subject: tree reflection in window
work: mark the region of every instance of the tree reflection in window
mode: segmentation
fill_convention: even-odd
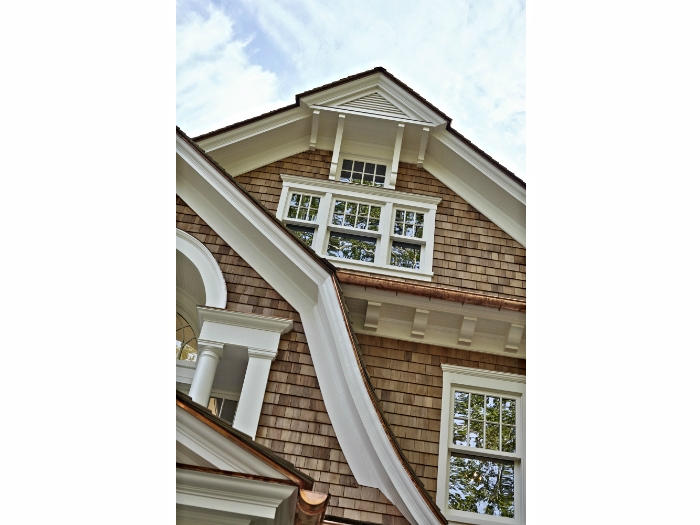
[[[457,445],[516,453],[516,418],[515,414],[516,406],[516,400],[496,396],[456,391],[454,402],[453,443]]]
[[[421,246],[407,243],[393,242],[392,247],[390,264],[394,266],[405,268],[416,269],[420,269],[420,262]]]
[[[514,462],[500,461],[489,459],[481,459],[473,456],[459,455],[451,455],[450,460],[449,496],[448,500],[449,508],[457,510],[513,518],[515,513],[514,500]]]
[[[197,341],[195,333],[190,325],[180,314],[176,313],[176,359],[178,360],[197,361]]]
[[[424,215],[425,214],[406,210],[396,210],[394,225],[394,234],[411,237],[421,238],[423,237]]]
[[[292,219],[296,219],[312,221],[316,221],[320,202],[320,197],[297,193],[293,193],[290,200],[290,204],[287,217]]]
[[[343,233],[333,232],[330,235],[328,247],[327,251],[327,255],[341,258],[350,259],[368,262],[374,262],[376,242],[376,239]]]
[[[288,224],[287,227],[300,239],[309,246],[311,246],[315,232],[315,228],[312,228],[294,225]]]
[[[342,200],[336,200],[333,211],[332,222],[333,225],[344,226],[373,231],[378,231],[381,212],[381,207],[362,203]]]

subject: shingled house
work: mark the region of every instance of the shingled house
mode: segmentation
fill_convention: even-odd
[[[177,523],[303,524],[329,523],[410,525],[525,523],[525,183],[452,128],[449,117],[381,67],[297,95],[293,105],[193,138],[176,130],[177,201]]]

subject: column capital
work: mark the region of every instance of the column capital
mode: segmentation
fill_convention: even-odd
[[[223,351],[224,343],[202,339],[198,339],[198,345],[199,355],[202,355],[206,352],[214,355],[218,358],[221,358],[223,355]]]
[[[267,359],[271,361],[275,359],[277,354],[277,350],[270,350],[252,347],[248,347],[248,354],[249,358],[254,358]]]

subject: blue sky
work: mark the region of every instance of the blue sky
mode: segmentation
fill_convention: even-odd
[[[487,2],[444,0],[419,1],[399,0],[363,0],[322,2],[318,0],[236,0],[224,2],[199,2],[183,0],[177,2],[177,123],[188,135],[193,136],[293,103],[295,94],[377,66],[385,68],[451,117],[453,127],[525,180],[525,2],[518,0]]]

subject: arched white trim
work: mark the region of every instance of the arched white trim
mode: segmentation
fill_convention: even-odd
[[[220,268],[217,262],[211,253],[202,243],[192,236],[180,229],[176,229],[176,249],[184,255],[193,263],[200,273],[205,288],[206,300],[205,306],[220,308],[225,308],[227,303],[227,290],[225,281]]]

